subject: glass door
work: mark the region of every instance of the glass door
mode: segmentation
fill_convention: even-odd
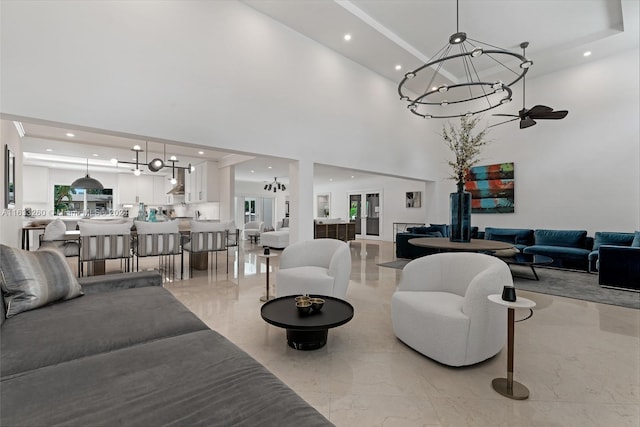
[[[376,239],[380,239],[380,226],[382,211],[380,192],[367,192],[363,193],[353,193],[349,194],[349,221],[355,221],[356,236],[361,238]]]
[[[366,193],[366,216],[365,235],[368,237],[380,237],[380,197],[379,193]]]
[[[354,222],[355,220],[355,232],[357,236],[362,234],[362,225],[361,210],[362,194],[349,194],[349,221]]]
[[[256,198],[244,197],[244,219],[243,223],[245,224],[249,222],[257,220],[256,203]]]

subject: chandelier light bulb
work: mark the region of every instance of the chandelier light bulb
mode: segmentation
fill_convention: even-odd
[[[141,149],[140,145],[134,145],[133,148],[133,150],[138,151],[142,150]]]
[[[446,85],[442,85],[438,87],[438,91],[441,93],[447,92],[448,90],[448,86]]]
[[[117,165],[118,164],[118,160],[116,158],[112,158],[111,160],[110,158],[110,163],[114,165]]]
[[[133,172],[135,176],[140,176],[141,172],[139,169],[135,169],[134,172]]]
[[[526,60],[520,64],[520,68],[525,69],[527,69],[533,65],[533,61],[529,60]]]
[[[480,47],[475,47],[471,53],[471,56],[475,58],[481,56],[484,52],[484,50]]]
[[[174,185],[177,183],[177,179],[174,177],[173,176],[170,180],[170,182],[173,186]]]

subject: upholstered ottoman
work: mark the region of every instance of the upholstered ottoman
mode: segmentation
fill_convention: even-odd
[[[285,248],[289,243],[289,229],[283,230],[264,232],[260,236],[262,246],[273,248]]]

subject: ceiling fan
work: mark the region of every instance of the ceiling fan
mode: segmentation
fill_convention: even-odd
[[[492,127],[511,122],[519,119],[520,121],[519,126],[521,130],[532,126],[538,123],[534,120],[549,119],[553,119],[557,120],[562,119],[567,116],[568,112],[567,110],[561,110],[555,112],[553,108],[543,105],[537,105],[529,109],[525,108],[525,87],[526,75],[523,79],[523,108],[518,113],[518,115],[506,114],[493,114],[493,116],[509,117],[513,117],[515,118],[489,126]],[[519,45],[523,50],[523,56],[525,56],[525,50],[528,46],[530,42],[523,42]]]

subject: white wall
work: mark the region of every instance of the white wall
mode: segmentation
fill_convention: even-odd
[[[380,239],[389,241],[393,241],[393,222],[416,222],[420,223],[437,222],[433,213],[438,201],[431,198],[426,190],[435,184],[382,176],[375,176],[366,178],[357,178],[351,181],[345,182],[316,185],[314,189],[314,199],[317,194],[331,193],[331,210],[330,217],[348,220],[349,216],[349,202],[348,197],[349,193],[364,192],[379,192],[381,196],[381,210]],[[422,208],[407,208],[405,204],[406,191],[422,191]]]
[[[0,163],[0,203],[2,203],[2,214],[0,217],[0,243],[15,247],[20,247],[21,239],[21,230],[23,223],[22,209],[23,207],[23,200],[21,188],[23,188],[22,169],[22,152],[19,134],[11,121],[3,120],[0,123],[0,144],[2,156]],[[4,203],[5,199],[5,179],[7,172],[5,169],[5,143],[16,156],[15,161],[16,198],[15,209],[5,209]]]
[[[2,113],[190,143],[333,165],[438,183],[425,188],[425,198],[437,200],[426,217],[437,222],[447,221],[448,193],[454,190],[443,159],[448,156],[437,133],[443,121],[425,121],[410,115],[397,99],[396,85],[237,2],[45,2],[2,2],[1,73]],[[474,225],[587,229],[592,233],[597,230],[631,230],[640,228],[640,166],[638,116],[638,50],[633,50],[598,61],[586,61],[584,66],[536,77],[534,65],[527,79],[527,107],[542,104],[571,111],[564,121],[542,121],[527,130],[518,130],[517,122],[495,128],[492,135],[496,142],[485,151],[483,164],[514,160],[516,169],[516,214],[473,215]],[[522,107],[517,95],[513,103],[498,112],[515,112]]]
[[[389,173],[402,169],[407,176],[426,178],[437,176],[436,163],[429,158],[428,124],[411,116],[397,97],[397,84],[370,72],[353,62],[287,28],[240,2],[224,1],[152,2],[141,1],[106,2],[21,1],[2,3],[2,112],[8,114],[234,150],[317,162]]]
[[[493,226],[537,228],[586,229],[591,236],[596,231],[631,231],[640,229],[640,176],[639,95],[638,50],[629,52],[599,61],[591,61],[582,66],[527,80],[527,109],[541,103],[556,109],[566,109],[570,112],[564,120],[539,120],[535,126],[520,131],[517,121],[492,128],[490,135],[494,142],[483,152],[484,164],[515,162],[515,214],[472,214],[472,223],[481,227]],[[447,193],[456,190],[452,181],[443,181],[440,199],[443,203]],[[515,112],[522,106],[520,98],[509,105],[509,109]]]

